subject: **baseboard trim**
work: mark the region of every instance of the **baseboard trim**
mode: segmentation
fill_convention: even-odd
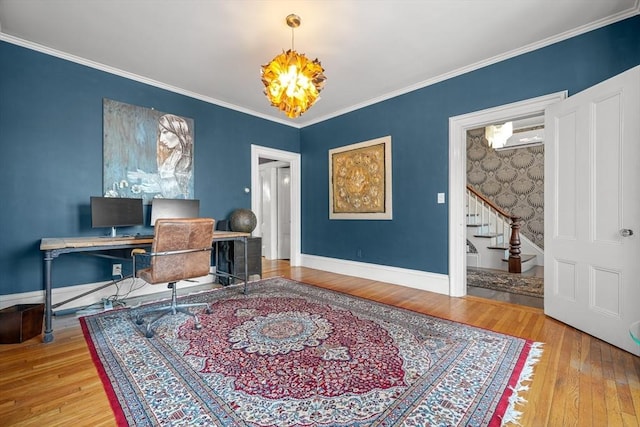
[[[301,266],[341,274],[389,283],[442,294],[449,295],[449,277],[446,275],[415,270],[325,257],[301,254]],[[52,290],[52,303],[55,304],[97,288],[111,282],[107,281],[56,288]],[[64,310],[74,308],[80,308],[101,302],[103,298],[107,298],[115,294],[116,290],[115,285],[106,287],[63,305],[59,309]],[[0,309],[19,304],[32,304],[44,302],[44,290],[0,296]],[[135,289],[126,297],[136,297],[164,292],[168,289],[162,285],[149,285],[137,278]],[[192,281],[183,281],[178,283],[179,289],[187,289],[193,286],[198,286],[212,282],[212,276],[206,276]],[[120,294],[126,294],[132,286],[132,278],[120,282]]]
[[[156,285],[151,285],[137,278],[134,287],[133,278],[127,278],[119,283],[120,290],[119,295],[128,294],[127,298],[149,295],[167,291],[167,286],[162,284]],[[52,293],[52,303],[53,305],[98,288],[112,282],[106,281],[62,287],[53,288]],[[114,284],[86,295],[61,306],[58,308],[61,310],[81,308],[96,304],[101,302],[103,298],[107,298],[112,296],[116,293],[117,289]],[[0,296],[0,309],[19,304],[31,304],[44,303],[45,296],[42,290]],[[177,282],[179,291],[195,286],[211,283],[213,282],[212,276],[210,275],[186,281]],[[136,289],[128,293],[132,287]],[[215,266],[211,268],[215,272]]]
[[[400,285],[418,289],[442,294],[449,295],[449,276],[440,274],[408,269],[360,262],[317,256],[313,255],[301,254],[301,265],[305,267],[351,276],[358,277]]]

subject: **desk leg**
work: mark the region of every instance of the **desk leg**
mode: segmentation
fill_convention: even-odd
[[[244,293],[246,296],[247,292],[248,272],[248,262],[249,264],[248,255],[248,241],[247,237],[244,237],[244,281],[245,279],[244,286]]]
[[[215,281],[221,285],[223,285],[223,284],[218,273],[220,273],[220,266],[221,252],[220,241],[215,241],[215,269],[216,273],[215,277]]]
[[[53,256],[52,251],[45,251],[43,261],[44,261],[43,268],[45,295],[45,317],[44,321],[45,331],[43,338],[43,343],[48,343],[54,340],[52,324],[52,294],[51,271]]]

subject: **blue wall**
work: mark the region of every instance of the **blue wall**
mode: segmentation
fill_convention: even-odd
[[[640,16],[626,20],[533,52],[522,55],[305,128],[301,132],[302,180],[302,253],[399,267],[448,274],[448,204],[436,204],[437,192],[448,192],[448,121],[450,117],[565,90],[573,94],[640,64]],[[392,136],[393,190],[393,221],[328,220],[328,150],[386,135]]]
[[[195,119],[195,196],[201,200],[201,214],[221,219],[238,207],[250,207],[250,199],[242,190],[250,185],[250,143],[302,153],[302,253],[447,274],[448,266],[448,204],[436,204],[436,192],[448,192],[448,121],[449,117],[567,89],[571,95],[640,63],[640,17],[635,17],[515,58],[299,130],[217,106],[0,41],[0,145],[2,149],[0,207],[0,295],[43,289],[39,242],[42,237],[93,235],[103,233],[90,227],[89,196],[102,193],[102,98],[107,98]],[[390,221],[349,221],[328,219],[328,149],[389,135],[393,138],[393,188],[394,218]],[[89,258],[77,262],[78,255],[67,255],[53,262],[55,287],[110,279],[110,263]]]
[[[41,237],[96,235],[104,234],[106,230],[90,228],[89,197],[102,194],[103,97],[192,118],[195,124],[195,197],[201,199],[201,214],[219,219],[225,219],[231,211],[240,207],[250,208],[250,196],[242,191],[250,185],[250,144],[255,144],[299,153],[299,130],[120,77],[4,42],[0,42],[0,145],[2,149],[2,164],[0,168],[0,222],[2,229],[0,241],[0,295],[42,289],[42,261],[39,245]],[[86,257],[80,263],[76,258],[83,255],[66,255],[53,262],[54,287],[111,279],[110,262]]]

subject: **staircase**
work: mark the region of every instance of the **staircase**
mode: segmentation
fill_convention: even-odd
[[[497,269],[517,273],[525,272],[539,265],[543,265],[543,250],[524,237],[519,236],[520,218],[511,216],[468,185],[466,202],[467,214],[467,266],[474,267]],[[521,253],[523,249],[526,253]]]

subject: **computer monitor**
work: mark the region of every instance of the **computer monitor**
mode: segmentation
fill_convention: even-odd
[[[142,198],[121,198],[101,197],[91,196],[91,219],[93,228],[107,227],[111,227],[111,236],[116,237],[116,227],[144,225],[143,202]]]
[[[151,211],[151,218],[150,225],[153,226],[158,218],[195,218],[199,217],[199,205],[200,201],[196,199],[174,199],[156,198],[152,200]]]

